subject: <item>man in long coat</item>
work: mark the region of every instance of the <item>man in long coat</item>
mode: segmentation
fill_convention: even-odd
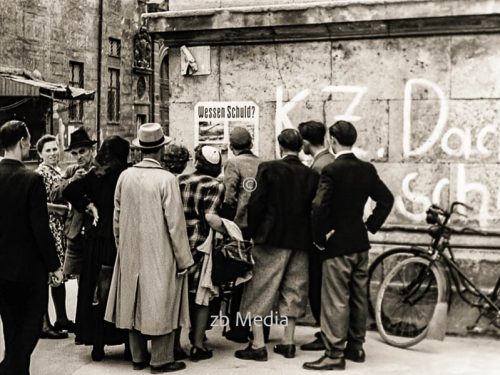
[[[160,124],[149,123],[141,126],[138,139],[134,140],[133,144],[141,148],[143,160],[122,173],[119,179],[115,193],[114,230],[118,251],[106,314],[106,320],[115,323],[118,328],[128,329],[134,369],[141,369],[150,364],[153,373],[181,370],[186,367],[184,363],[174,361],[173,351],[174,341],[174,331],[179,327],[189,327],[189,314],[186,272],[193,262],[189,245],[179,187],[175,176],[162,168],[160,162],[163,151],[163,145],[170,141],[163,134]],[[147,338],[152,340],[150,362],[147,351]]]

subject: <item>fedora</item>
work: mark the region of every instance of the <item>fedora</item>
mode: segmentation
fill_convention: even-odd
[[[138,137],[132,141],[133,145],[142,149],[148,149],[157,148],[162,146],[171,142],[171,138],[165,136],[162,129],[160,124],[156,123],[145,123],[140,126],[138,133]]]
[[[70,138],[70,142],[69,146],[65,149],[65,151],[69,151],[72,149],[80,147],[89,147],[97,143],[97,141],[95,141],[91,140],[88,134],[83,126],[79,126],[75,131],[71,133]]]

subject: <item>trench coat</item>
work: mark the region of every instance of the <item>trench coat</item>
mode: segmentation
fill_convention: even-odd
[[[187,275],[178,276],[177,272],[188,268],[194,263],[192,257],[189,245],[179,185],[174,175],[162,169],[160,164],[152,159],[146,159],[123,172],[119,178],[115,192],[115,204],[113,228],[118,251],[106,310],[105,319],[113,323],[119,328],[138,331],[145,335],[159,336],[167,334],[180,327],[190,327],[189,313]]]

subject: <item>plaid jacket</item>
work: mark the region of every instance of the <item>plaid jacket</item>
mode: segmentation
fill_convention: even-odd
[[[188,236],[191,249],[193,250],[204,242],[208,236],[209,232],[209,228],[204,218],[205,213],[218,213],[224,194],[224,185],[216,179],[207,175],[194,172],[195,173],[180,175],[178,178],[184,206],[184,211],[187,227]]]

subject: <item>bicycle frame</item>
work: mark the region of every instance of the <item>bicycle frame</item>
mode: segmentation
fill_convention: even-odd
[[[436,223],[438,227],[429,249],[432,263],[437,262],[444,264],[448,275],[448,283],[451,278],[460,298],[469,305],[481,309],[485,308],[484,303],[476,303],[469,300],[463,293],[466,291],[486,302],[491,309],[497,312],[497,316],[500,316],[500,309],[490,297],[481,291],[467,275],[460,269],[455,260],[452,248],[449,242],[453,229],[447,226],[450,218],[454,212],[454,207],[458,205],[467,206],[459,202],[454,202],[451,206],[449,211],[445,211],[436,206],[430,208],[435,209],[438,214],[444,216],[443,222],[437,218]],[[499,276],[492,295],[496,296],[497,291],[500,287],[500,278]],[[484,314],[482,312],[477,320]],[[445,254],[447,250],[450,255]],[[464,287],[465,291],[461,289]]]

